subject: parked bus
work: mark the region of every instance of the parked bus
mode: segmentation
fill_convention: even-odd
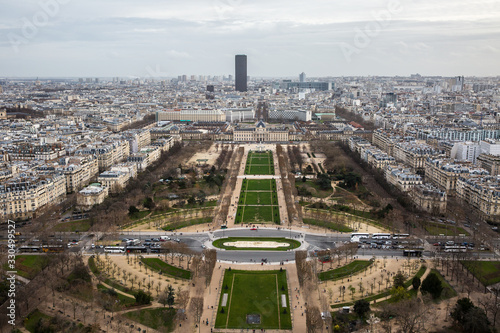
[[[465,252],[467,251],[467,247],[466,246],[452,245],[448,245],[450,246],[445,246],[444,252]]]
[[[368,233],[352,233],[351,235],[351,239],[352,237],[365,238],[369,238],[370,236],[370,234]]]
[[[373,233],[372,235],[372,239],[378,239],[380,240],[385,239],[389,239],[391,238],[391,234],[387,233]]]
[[[127,246],[126,251],[129,253],[139,253],[137,252],[143,253],[147,253],[148,249],[144,246]]]
[[[124,253],[125,251],[125,247],[121,246],[107,246],[104,248],[104,252],[109,253]]]
[[[40,252],[41,248],[38,246],[22,246],[19,248],[19,252],[25,252],[23,253],[29,252],[31,253],[36,252]]]
[[[410,235],[408,234],[393,234],[392,238],[395,239],[402,239],[409,238]]]
[[[64,246],[62,245],[43,245],[42,247],[42,251],[46,253],[59,253],[64,251]]]

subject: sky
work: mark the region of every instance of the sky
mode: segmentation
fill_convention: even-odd
[[[234,54],[248,55],[248,75],[256,77],[291,77],[305,71],[308,77],[329,76],[408,75],[412,74],[452,76],[500,76],[500,0],[308,0],[109,0],[0,0],[0,77],[176,77],[180,75],[234,75]]]

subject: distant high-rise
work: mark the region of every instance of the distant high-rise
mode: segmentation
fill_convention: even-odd
[[[306,75],[303,71],[299,76],[299,81],[301,82],[305,82],[306,78]]]
[[[235,90],[241,92],[246,92],[247,90],[247,56],[245,55],[236,55],[235,58]]]

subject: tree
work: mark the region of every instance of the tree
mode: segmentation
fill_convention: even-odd
[[[425,323],[432,321],[431,316],[433,315],[432,308],[427,306],[423,301],[417,298],[411,298],[413,299],[406,300],[400,303],[390,305],[391,311],[395,314],[397,323],[400,328],[400,332],[411,333],[425,332]]]
[[[129,205],[128,214],[129,216],[134,215],[134,214],[139,212],[139,211],[136,207],[136,206],[131,205],[130,207]]]
[[[169,306],[170,309],[174,303],[175,299],[175,293],[173,288],[172,285],[168,285],[167,290],[167,303]]]
[[[308,308],[306,314],[306,320],[307,332],[310,333],[314,333],[321,329],[323,324],[322,321],[321,314],[318,308],[318,307],[313,306],[315,307]]]
[[[415,276],[412,280],[412,285],[414,290],[418,290],[419,286],[420,288],[421,282],[421,281],[419,277]]]
[[[364,299],[360,299],[362,300],[357,300],[354,305],[354,311],[359,317],[364,318],[364,315],[368,312],[370,311],[370,306],[369,302]]]
[[[474,306],[464,315],[464,320],[461,324],[465,332],[472,333],[490,333],[489,325],[489,321],[483,309],[478,307]]]
[[[441,282],[441,281],[438,276],[434,273],[430,273],[422,283],[421,287],[421,291],[424,293],[428,293],[432,295],[433,299],[440,297],[442,290],[443,292],[443,288]]]
[[[457,302],[451,313],[451,317],[458,323],[462,323],[464,320],[465,316],[474,306],[473,302],[468,298],[462,298],[458,300],[457,301]]]
[[[203,310],[203,298],[201,297],[193,297],[191,300],[189,308],[193,315],[195,319],[195,323],[199,324],[200,320]]]
[[[391,299],[395,302],[398,302],[405,299],[409,298],[409,294],[407,290],[404,287],[400,286],[398,287],[393,287],[391,291],[391,295],[392,295]]]
[[[150,304],[152,299],[151,295],[148,294],[141,290],[139,290],[135,295],[136,303],[142,305],[146,304]]]
[[[142,202],[144,207],[151,211],[155,206],[155,204],[152,198],[148,197],[146,197]]]
[[[399,271],[394,277],[393,279],[394,283],[394,285],[393,285],[395,288],[402,287],[404,288],[405,278],[403,274]]]

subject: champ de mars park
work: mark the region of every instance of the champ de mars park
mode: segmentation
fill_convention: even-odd
[[[500,266],[495,254],[465,230],[423,212],[407,211],[339,144],[315,142],[285,145],[273,144],[225,144],[206,142],[186,145],[168,158],[124,194],[111,196],[103,208],[96,208],[89,214],[67,210],[57,223],[38,226],[18,249],[15,262],[17,278],[24,286],[16,295],[15,326],[6,324],[10,317],[2,316],[2,332],[64,332],[455,332],[490,332],[497,324]]]

